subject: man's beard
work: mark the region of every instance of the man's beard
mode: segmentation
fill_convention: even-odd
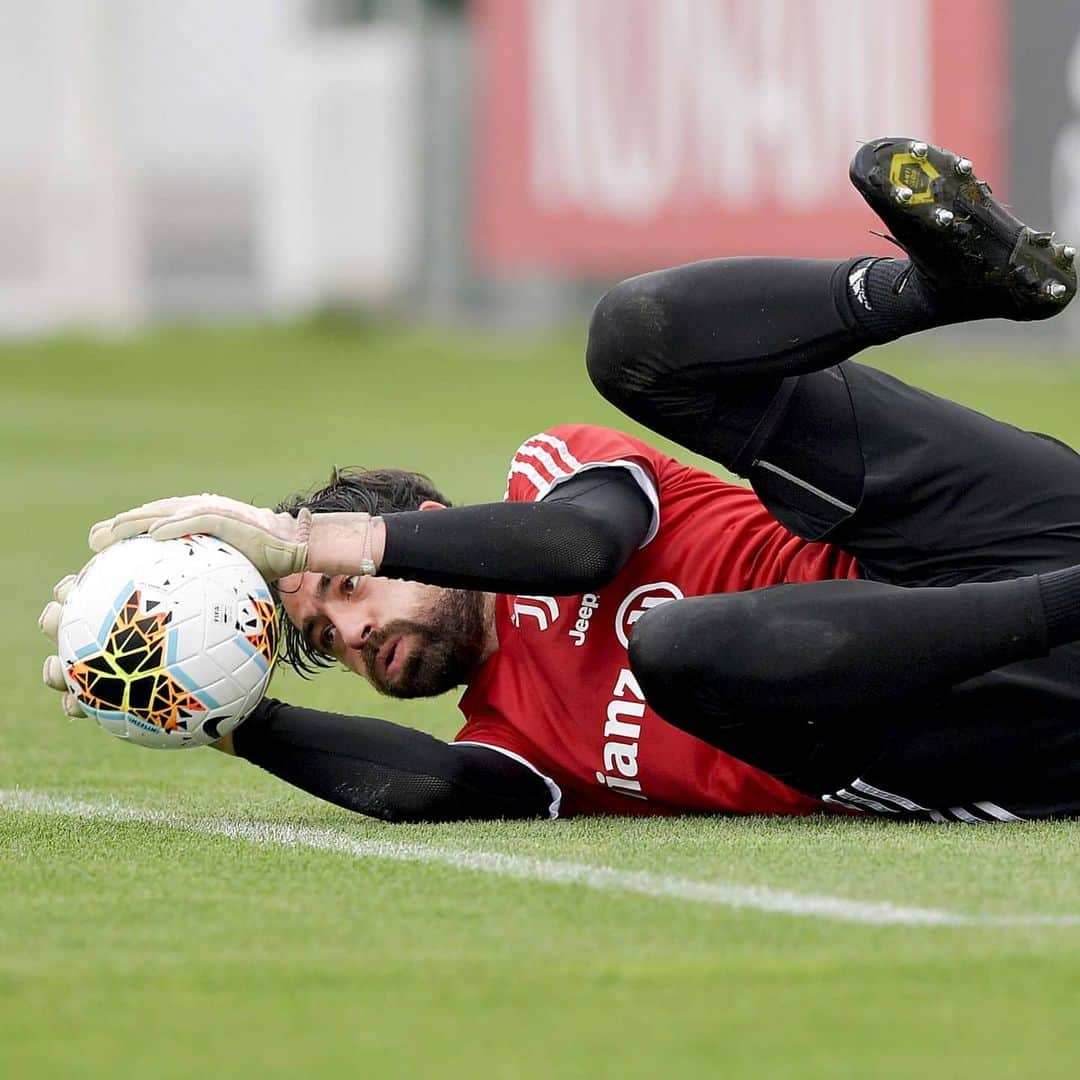
[[[440,590],[432,610],[421,621],[406,619],[396,620],[370,636],[364,644],[362,652],[369,680],[380,693],[397,698],[438,696],[465,682],[481,661],[486,641],[484,593],[453,589]],[[377,668],[376,659],[379,651],[388,640],[409,635],[411,651],[400,670],[390,682]]]

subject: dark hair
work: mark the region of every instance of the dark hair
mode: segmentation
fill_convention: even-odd
[[[425,475],[400,469],[365,470],[357,468],[339,468],[335,466],[326,485],[306,492],[297,492],[280,502],[274,509],[278,512],[286,512],[295,517],[302,508],[308,508],[313,514],[335,512],[364,512],[379,516],[418,509],[422,503],[429,500],[451,505],[449,501]],[[288,618],[281,603],[281,595],[275,585],[273,589],[282,631],[279,658],[305,678],[333,665],[334,661],[323,653],[313,648]]]

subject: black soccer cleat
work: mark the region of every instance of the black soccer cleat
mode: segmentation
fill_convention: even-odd
[[[1060,312],[1076,294],[1077,280],[1074,264],[1076,248],[1055,243],[1054,233],[1035,232],[1004,209],[992,196],[990,185],[976,177],[972,162],[945,149],[912,139],[884,138],[864,144],[852,160],[849,172],[853,184],[886,226],[920,275],[932,284],[944,301],[966,317],[1002,317],[1022,321],[1048,318]]]

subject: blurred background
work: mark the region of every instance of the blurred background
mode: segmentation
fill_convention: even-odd
[[[760,253],[828,256],[889,249],[867,232],[875,222],[845,183],[845,165],[860,141],[881,134],[910,134],[955,147],[1032,223],[1080,240],[1080,4],[1051,0],[907,0],[901,7],[849,0],[217,0],[0,0],[0,333],[23,336],[74,326],[125,330],[164,320],[285,319],[324,308],[403,312],[426,320],[537,328],[579,320],[605,283],[634,272],[705,256]],[[1047,343],[1077,334],[1078,313],[1037,329]]]
[[[629,274],[700,257],[758,253],[824,256],[893,252],[845,176],[859,141],[892,133],[943,142],[965,154],[1027,221],[1080,245],[1080,2],[1070,0],[181,0],[0,0],[0,471],[8,520],[0,538],[0,803],[0,1077],[171,1078],[349,1076],[470,1078],[842,1077],[1075,1077],[1076,944],[1059,926],[1018,930],[853,927],[597,894],[311,852],[279,853],[158,825],[175,815],[337,828],[378,842],[416,840],[953,910],[1074,912],[1079,891],[1072,825],[1024,833],[849,831],[844,823],[687,821],[682,833],[646,820],[400,829],[346,814],[221,753],[150,754],[65,717],[39,678],[47,646],[35,622],[54,582],[86,562],[89,523],[154,497],[209,490],[266,505],[325,478],[332,464],[421,469],[458,503],[499,499],[515,446],[552,423],[587,422],[623,427],[687,459],[616,412],[590,387],[581,363],[588,310],[609,283]],[[1080,302],[1046,324],[987,322],[918,336],[872,352],[871,363],[993,415],[1080,444]],[[297,704],[384,717],[451,739],[461,722],[451,699],[390,702],[339,670],[306,682],[279,665],[270,693]],[[161,816],[125,823],[10,812],[12,791],[140,808]]]

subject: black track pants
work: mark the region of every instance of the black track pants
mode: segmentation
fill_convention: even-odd
[[[1036,579],[1011,580],[1080,563],[1080,456],[1055,440],[1011,427],[847,359],[873,341],[855,324],[845,291],[854,261],[736,259],[705,262],[629,279],[604,296],[592,319],[588,351],[589,373],[602,393],[636,420],[748,478],[761,499],[782,524],[808,540],[827,540],[855,555],[867,581],[822,583],[671,603],[642,619],[631,643],[632,663],[650,701],[668,721],[814,794],[834,792],[853,778],[877,777],[879,789],[904,790],[919,807],[999,797],[1025,817],[1080,812],[1080,652],[1074,644],[1047,651]]]

